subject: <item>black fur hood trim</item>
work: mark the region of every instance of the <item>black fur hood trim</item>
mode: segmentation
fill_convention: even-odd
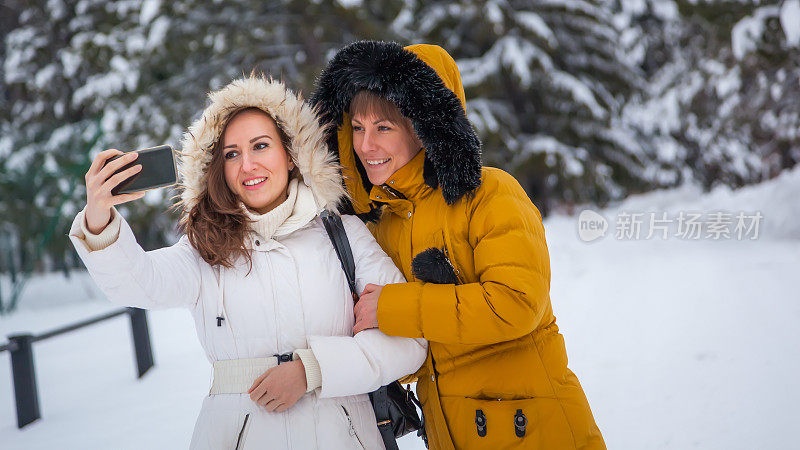
[[[481,144],[466,114],[461,102],[454,92],[447,88],[435,70],[410,51],[393,42],[359,41],[345,47],[337,53],[322,73],[317,83],[317,89],[311,100],[318,110],[323,124],[341,125],[344,113],[349,109],[350,101],[361,90],[370,90],[388,99],[398,106],[402,114],[411,119],[414,128],[426,151],[424,178],[427,185],[434,189],[441,185],[443,198],[449,204],[454,204],[459,198],[479,187],[481,178]],[[328,140],[330,149],[340,151],[334,127],[332,135]]]

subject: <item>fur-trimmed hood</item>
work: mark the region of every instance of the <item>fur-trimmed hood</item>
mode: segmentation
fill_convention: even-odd
[[[352,98],[361,90],[370,90],[392,101],[411,122],[425,149],[424,182],[432,188],[441,187],[441,194],[449,205],[479,187],[481,179],[481,144],[465,112],[465,96],[457,66],[451,56],[439,46],[420,44],[403,48],[394,42],[360,41],[349,45],[338,52],[320,76],[312,102],[319,111],[324,124],[338,126],[338,133],[330,132],[328,146],[337,153],[346,172],[346,180],[356,214],[370,211],[368,198],[371,185],[365,176],[359,160],[353,154],[351,126],[348,119],[344,120]]]
[[[313,108],[281,82],[261,76],[252,76],[235,80],[222,89],[209,93],[210,103],[203,112],[201,117],[194,122],[183,136],[180,154],[180,205],[185,216],[195,206],[206,188],[208,166],[212,159],[212,151],[231,115],[245,108],[256,107],[271,115],[279,124],[291,141],[290,155],[303,181],[313,192],[318,209],[336,211],[341,200],[347,195],[343,185],[339,166],[334,155],[328,151],[325,128],[321,125]]]

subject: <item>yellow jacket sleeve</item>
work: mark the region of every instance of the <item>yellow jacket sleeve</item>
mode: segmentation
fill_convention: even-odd
[[[511,340],[528,334],[536,328],[549,305],[549,286],[550,278],[549,259],[541,216],[517,182],[509,176],[510,180],[491,192],[477,195],[468,214],[469,243],[473,250],[474,272],[478,281],[460,285],[413,282],[388,285],[383,288],[379,299],[378,314],[380,330],[389,335],[424,338],[434,342],[481,345]]]

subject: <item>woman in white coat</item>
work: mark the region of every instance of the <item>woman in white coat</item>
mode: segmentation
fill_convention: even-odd
[[[140,169],[137,165],[118,175],[110,176],[118,168],[135,159],[131,154],[105,164],[118,150],[101,151],[86,174],[87,205],[74,220],[69,236],[96,283],[113,303],[151,309],[186,307],[192,312],[198,337],[213,368],[213,382],[196,422],[191,449],[276,448],[384,448],[367,393],[415,371],[426,358],[426,341],[386,336],[375,328],[353,335],[353,302],[344,273],[319,216],[324,211],[335,212],[344,190],[339,169],[326,146],[324,133],[312,109],[280,82],[250,76],[210,94],[210,104],[184,136],[181,153],[181,228],[185,235],[172,247],[146,252],[137,243],[132,230],[112,206],[140,198],[144,194],[110,195],[110,189]],[[381,285],[405,281],[400,273],[357,217],[344,215],[343,220],[356,262],[356,282],[359,292],[369,283]]]

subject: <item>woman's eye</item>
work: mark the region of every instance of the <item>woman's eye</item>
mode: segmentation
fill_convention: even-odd
[[[259,142],[254,145],[254,149],[259,150],[269,147],[269,143],[263,142]]]
[[[358,132],[362,131],[363,128],[360,126],[356,125],[352,125],[353,130],[354,132]]]
[[[231,159],[237,156],[238,156],[238,152],[234,150],[233,150],[224,154],[224,158],[227,160]]]
[[[391,127],[384,125],[382,125],[378,127],[379,132],[380,131],[387,131],[391,129]]]

